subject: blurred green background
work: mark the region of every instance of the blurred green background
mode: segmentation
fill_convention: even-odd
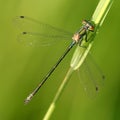
[[[42,119],[50,104],[57,90],[69,67],[70,60],[75,49],[74,47],[73,49],[53,74],[35,97],[28,105],[24,105],[24,100],[26,97],[36,86],[63,52],[70,42],[64,44],[64,42],[48,47],[26,47],[19,43],[16,38],[19,32],[13,24],[13,20],[15,16],[24,15],[34,18],[54,26],[74,33],[80,26],[82,19],[89,19],[92,15],[99,1],[100,0],[93,0],[91,1],[85,0],[23,0],[0,0],[0,10],[1,14],[0,21],[0,120],[42,120]],[[103,87],[100,93],[95,99],[89,99],[86,95],[81,84],[79,84],[78,78],[75,73],[71,78],[63,93],[51,118],[51,120],[120,120],[120,86],[119,88],[120,80],[120,56],[119,54],[120,50],[119,43],[120,45],[119,37],[120,17],[119,10],[120,6],[120,2],[117,0],[114,3],[107,16],[95,39],[92,49],[92,54],[97,63],[102,69],[106,75],[106,79]]]

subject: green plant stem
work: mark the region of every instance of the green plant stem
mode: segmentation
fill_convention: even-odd
[[[68,82],[72,72],[73,72],[72,68],[70,68],[67,73],[65,77],[58,90],[49,108],[44,118],[42,119],[44,120],[48,120],[50,117],[55,108],[56,104],[56,103],[58,100],[61,94]]]
[[[79,46],[76,49],[74,53],[71,61],[69,70],[68,71],[59,88],[49,108],[43,119],[44,120],[49,120],[49,119],[53,112],[56,106],[56,104],[61,95],[61,94],[63,91],[68,82],[71,75],[71,74],[81,66],[90,50],[91,46],[92,48],[93,41],[96,35],[96,33],[102,24],[111,6],[113,2],[113,0],[100,0],[94,13],[91,19],[91,21],[93,21],[94,22],[96,27],[95,26],[95,30],[94,33],[90,34],[88,40],[90,39],[90,43],[86,45],[86,43],[84,43],[83,42],[83,47],[84,45],[85,44],[86,47],[87,45],[87,48],[85,49]]]
[[[95,11],[91,19],[91,22],[92,20],[95,24],[95,29],[94,33],[89,35],[88,41],[90,41],[89,44],[86,45],[86,43],[82,43],[84,44],[82,45],[87,47],[88,48],[83,50],[83,48],[78,46],[75,51],[72,58],[70,65],[74,70],[78,69],[82,64],[87,56],[87,55],[89,52],[92,46],[94,39],[96,35],[96,34],[101,26],[111,6],[113,2],[113,0],[100,0],[100,1],[97,6]]]

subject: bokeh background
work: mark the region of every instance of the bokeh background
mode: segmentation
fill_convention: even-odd
[[[13,20],[16,16],[23,15],[29,16],[54,26],[74,33],[81,25],[81,20],[87,18],[85,19],[90,19],[99,1],[100,0],[93,0],[91,1],[85,0],[23,0],[0,0],[0,63],[0,120],[42,120],[42,119],[50,104],[57,90],[69,67],[70,60],[75,49],[74,47],[69,54],[50,78],[35,97],[28,105],[24,105],[24,100],[28,94],[32,91],[51,67],[55,63],[59,57],[63,52],[70,42],[64,44],[64,42],[47,47],[26,47],[18,42],[16,38],[19,32],[13,24]],[[53,114],[51,120],[120,120],[120,70],[119,72],[120,66],[120,51],[119,47],[120,43],[119,38],[120,16],[119,12],[120,4],[119,0],[115,0],[114,3],[107,16],[95,39],[92,49],[92,54],[97,63],[105,73],[106,77],[103,88],[102,88],[101,92],[97,95],[95,99],[89,99],[86,95],[81,84],[79,82],[77,74],[73,74],[61,97]]]

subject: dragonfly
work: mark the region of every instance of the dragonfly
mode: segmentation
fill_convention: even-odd
[[[83,49],[87,49],[83,46],[82,45],[84,42],[87,43],[89,42],[88,38],[88,34],[91,32],[93,33],[95,29],[95,25],[92,21],[88,20],[84,20],[83,19],[82,24],[78,31],[73,34],[73,36],[70,32],[63,30],[59,29],[47,24],[45,24],[32,18],[25,16],[18,16],[16,19],[17,22],[16,26],[19,25],[18,27],[23,30],[22,31],[21,33],[18,37],[18,40],[26,44],[26,43],[30,45],[49,45],[48,42],[49,39],[50,43],[52,43],[56,42],[56,41],[70,38],[71,34],[72,36],[71,38],[72,40],[70,44],[62,55],[58,60],[54,66],[53,64],[53,66],[43,78],[36,88],[31,92],[25,100],[25,104],[27,104],[39,90],[48,79],[51,75],[56,69],[61,62],[70,51],[75,45],[79,45],[79,47],[83,47]],[[39,32],[31,32],[35,30],[36,31],[38,30]],[[98,90],[98,87],[95,87],[96,91]]]

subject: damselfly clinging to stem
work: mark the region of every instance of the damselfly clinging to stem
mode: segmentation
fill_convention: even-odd
[[[71,44],[70,44],[66,50],[63,54],[58,60],[56,63],[49,71],[45,76],[40,83],[35,89],[31,94],[30,92],[30,95],[25,99],[25,103],[28,103],[32,98],[38,91],[41,87],[48,79],[50,76],[54,71],[60,63],[72,48],[75,44],[79,44],[80,47],[82,47],[82,42],[85,41],[83,42],[88,42],[88,38],[87,38],[89,31],[92,32],[94,32],[95,26],[93,22],[92,21],[84,20],[82,21],[82,25],[80,29],[73,35]],[[28,17],[24,16],[19,16],[19,18],[22,22],[22,20],[26,19],[34,21],[34,20]],[[32,33],[25,31],[24,31],[22,33],[23,36],[26,36]],[[42,34],[40,33],[39,35],[43,37],[44,36],[44,37],[47,37]]]
[[[84,87],[86,91],[89,85],[89,90],[91,93],[91,84],[94,91],[94,92],[98,91],[100,87],[98,86],[100,85],[97,80],[101,77],[103,81],[104,79],[104,75],[102,74],[101,76],[101,72],[98,66],[96,68],[96,64],[94,67],[92,66],[92,70],[94,71],[90,71],[90,64],[94,63],[92,61],[89,65],[85,64],[89,61],[86,62],[86,57],[88,58],[90,50],[93,44],[94,39],[105,18],[113,2],[113,0],[100,0],[98,5],[90,20],[91,21],[84,20],[80,29],[80,30],[73,35],[73,38],[71,35],[72,40],[73,40],[64,53],[57,62],[50,70],[45,76],[40,83],[32,93],[26,98],[25,103],[28,103],[32,98],[38,91],[40,88],[50,76],[52,74],[59,64],[71,49],[76,43],[77,45],[77,47],[74,53],[70,63],[70,66],[65,76],[56,93],[54,98],[49,107],[43,119],[44,120],[49,120],[56,107],[58,101],[65,87],[68,82],[70,77],[74,71],[78,71],[80,72],[79,77],[83,78],[82,77],[82,73],[84,73],[84,77],[86,78],[87,74],[88,72],[89,74],[89,82],[91,79],[91,82],[90,87],[87,80],[87,79],[85,79],[85,83],[83,79],[79,79],[86,84],[83,85],[88,85]],[[54,27],[50,25],[46,24],[44,24],[34,19],[24,16],[18,16],[16,22],[20,23],[19,26],[19,28],[23,28],[23,32],[19,35],[18,36],[18,40],[26,44],[27,41],[28,45],[39,45],[38,42],[43,44],[44,45],[48,45],[46,41],[48,38],[51,42],[51,38],[53,38],[52,43],[53,43],[58,40],[63,40],[65,37],[65,40],[67,40],[71,34],[71,33]],[[82,66],[86,65],[87,69],[87,70]],[[96,79],[92,79],[90,78],[95,78],[94,75],[96,76]],[[44,29],[44,30],[42,29],[43,27]],[[101,84],[101,79],[100,82]]]
[[[25,16],[20,16],[16,17],[14,22],[18,28],[22,31],[18,36],[17,39],[21,42],[26,45],[33,46],[38,46],[49,45],[54,43],[57,41],[66,40],[70,40],[72,37],[72,41],[66,50],[56,63],[49,71],[45,76],[40,83],[32,93],[25,99],[25,103],[28,103],[32,98],[38,91],[40,88],[50,76],[54,71],[67,54],[71,49],[74,45],[77,45],[79,49],[78,50],[76,49],[71,61],[70,66],[70,67],[72,70],[73,71],[77,70],[81,65],[86,66],[83,64],[83,60],[85,64],[87,63],[84,60],[86,55],[89,56],[86,54],[89,48],[88,46],[91,46],[91,43],[94,36],[96,32],[96,28],[95,24],[91,21],[83,20],[81,28],[73,35],[73,34],[69,32],[52,26],[41,22],[29,17]],[[90,76],[89,77],[80,79],[81,81],[85,81],[84,84],[84,89],[88,88],[86,89],[87,93],[89,93],[90,90],[93,97],[97,90],[98,91],[101,81],[97,82],[99,81],[97,80],[101,80],[101,72],[98,66],[98,69],[96,69],[96,65],[94,65],[95,61],[92,66],[88,66],[93,69],[92,70],[88,70],[86,69],[84,73],[83,71],[85,70],[80,69],[80,76],[81,78],[81,73],[86,76]],[[68,79],[69,74],[66,74],[65,79],[67,78]],[[92,74],[94,75],[94,79],[93,76],[92,78],[91,71],[94,71]],[[97,76],[94,72],[96,72],[97,71],[98,73]],[[91,59],[87,62],[88,63],[90,63]],[[92,83],[88,85],[89,82],[90,83],[90,82]],[[86,71],[89,71],[87,74]],[[87,85],[85,82],[87,81]],[[92,68],[95,67],[95,69]],[[77,50],[77,55],[76,53]],[[88,56],[87,59],[89,58]]]

